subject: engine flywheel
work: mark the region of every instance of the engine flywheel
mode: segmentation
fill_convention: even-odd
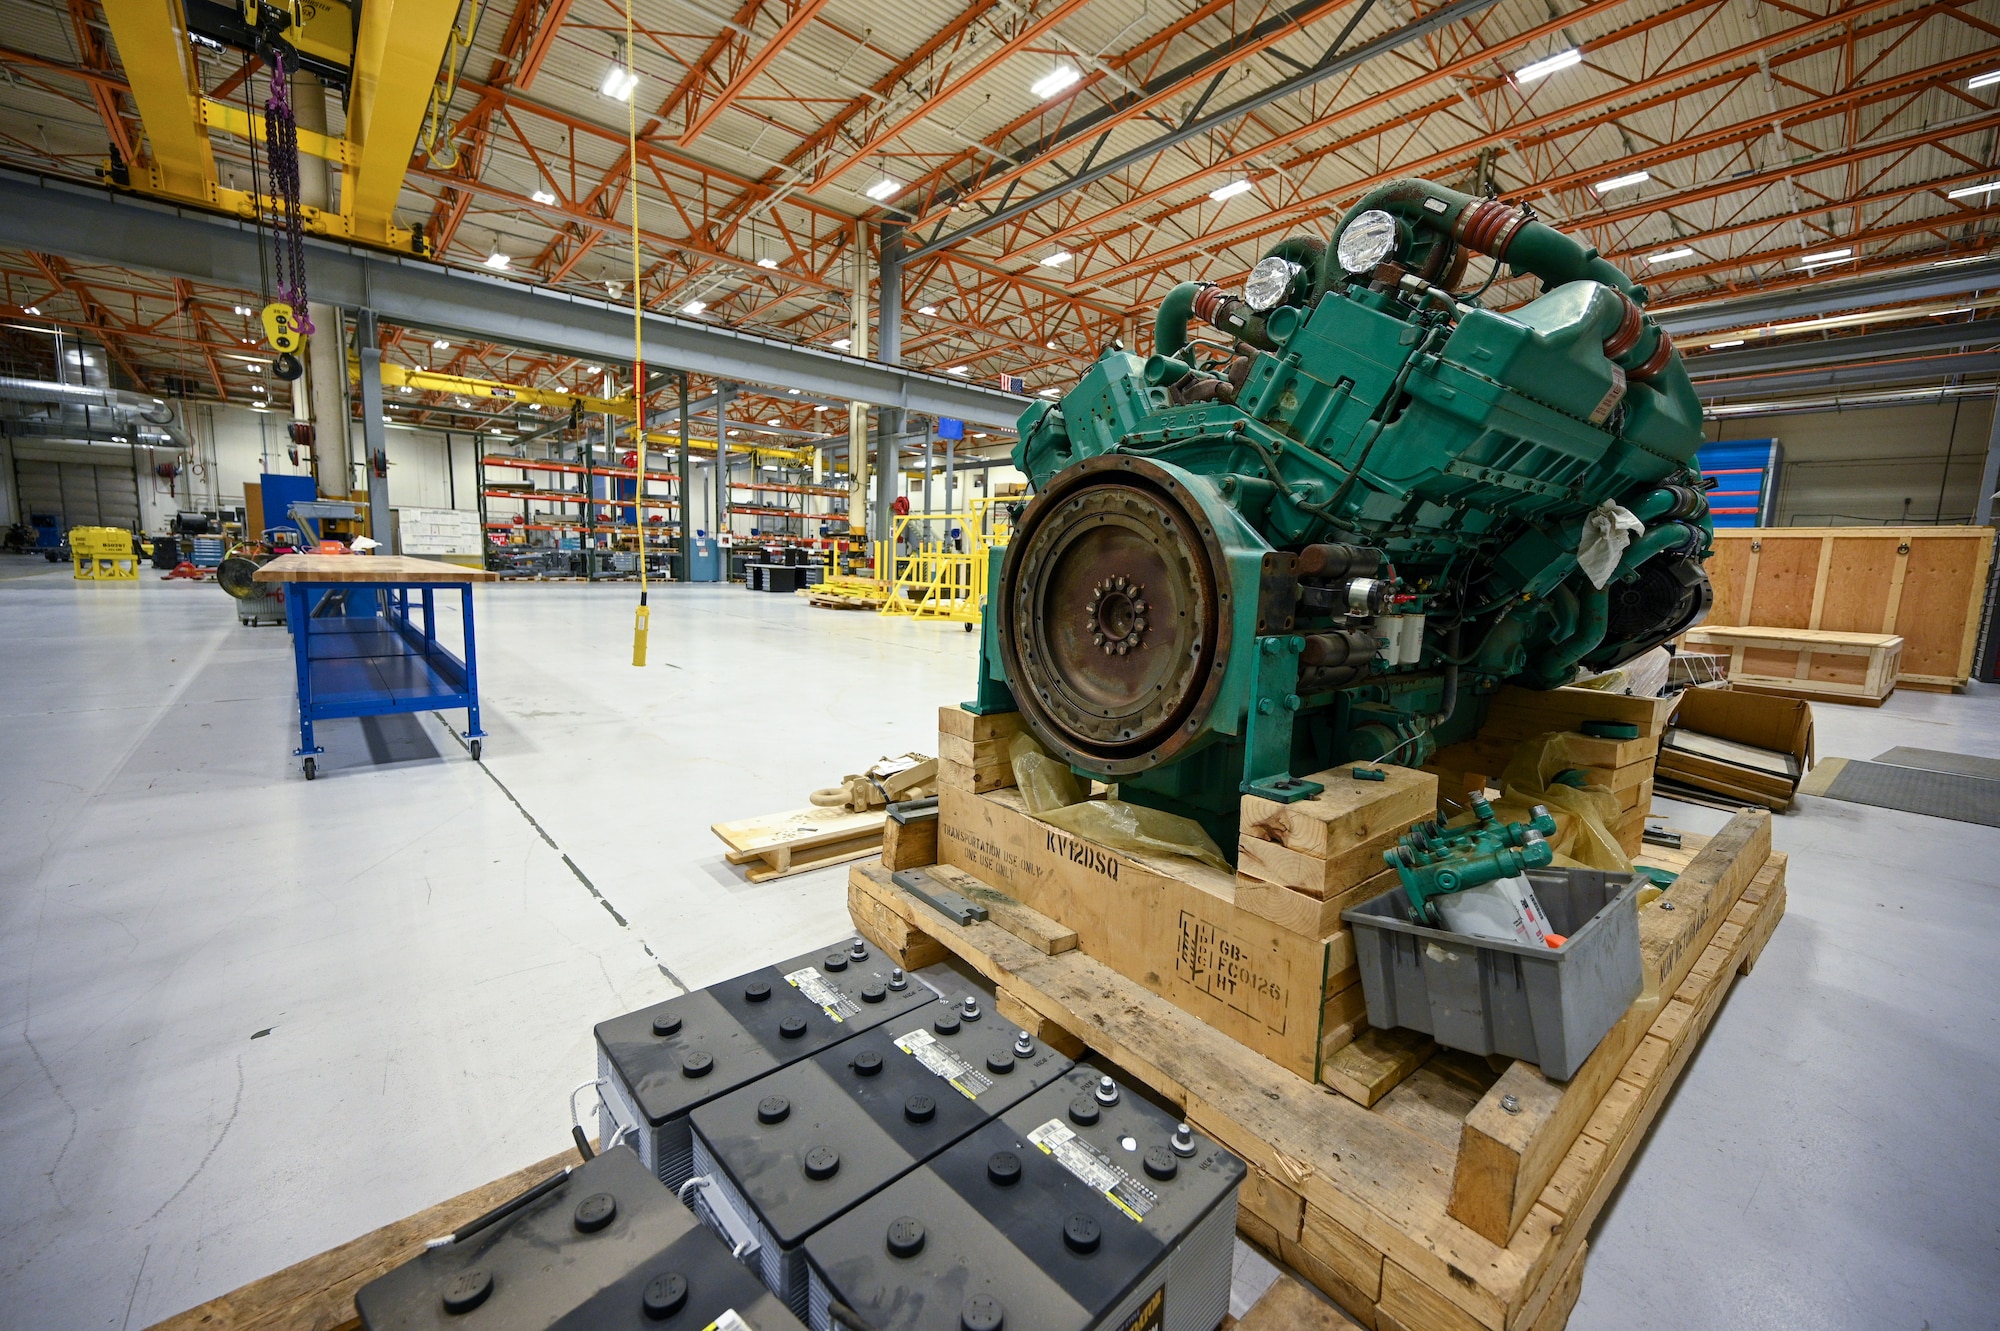
[[[1040,738],[1070,763],[1108,775],[1130,774],[1169,760],[1192,740],[1219,687],[1217,660],[1226,658],[1228,588],[1219,549],[1198,504],[1170,474],[1153,463],[1122,458],[1091,460],[1056,478],[1025,514],[1009,546],[1001,577],[1001,646],[1016,700]]]

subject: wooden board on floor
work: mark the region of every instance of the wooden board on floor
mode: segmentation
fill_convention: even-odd
[[[913,934],[932,938],[1011,994],[1182,1109],[1192,1123],[1246,1159],[1256,1183],[1242,1209],[1241,1229],[1279,1252],[1366,1327],[1450,1328],[1454,1331],[1560,1331],[1580,1281],[1584,1237],[1735,977],[1752,964],[1783,911],[1782,862],[1768,863],[1768,814],[1757,814],[1712,840],[1689,834],[1681,858],[1648,854],[1684,870],[1661,924],[1642,920],[1642,944],[1653,997],[1635,1005],[1624,1040],[1602,1060],[1613,1074],[1567,1140],[1555,1144],[1576,1113],[1535,1138],[1540,1150],[1524,1178],[1546,1168],[1550,1176],[1505,1241],[1497,1243],[1448,1213],[1464,1123],[1499,1079],[1479,1059],[1432,1057],[1369,1107],[1294,1075],[1081,950],[1049,957],[987,921],[960,926],[894,886],[881,866],[864,862],[850,869],[850,895],[865,933],[869,914],[894,916]]]
[[[731,864],[750,865],[749,878],[755,883],[858,858],[881,846],[886,813],[882,808],[858,813],[839,806],[810,806],[761,817],[713,824],[710,829],[729,847],[724,856]]]
[[[426,1241],[445,1234],[523,1192],[577,1159],[573,1152],[564,1152],[364,1235],[156,1324],[151,1331],[352,1331],[360,1326],[353,1299],[362,1286],[420,1254]]]

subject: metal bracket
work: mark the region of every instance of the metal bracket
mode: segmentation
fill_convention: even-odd
[[[1294,778],[1291,767],[1295,717],[1302,703],[1296,691],[1303,637],[1280,635],[1255,638],[1254,662],[1244,738],[1244,766],[1240,792],[1288,803],[1310,798],[1325,789],[1320,783]]]
[[[989,919],[987,908],[956,891],[946,887],[922,869],[896,871],[892,876],[892,882],[931,906],[960,926]]]
[[[1294,627],[1300,590],[1295,571],[1297,555],[1284,551],[1269,551],[1262,555],[1258,593],[1257,635],[1288,633]]]

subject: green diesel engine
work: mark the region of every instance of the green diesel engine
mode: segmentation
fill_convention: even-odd
[[[991,577],[976,711],[1019,710],[1038,740],[1079,772],[1118,785],[1122,799],[1192,816],[1232,848],[1240,793],[1302,800],[1320,789],[1300,776],[1353,760],[1415,765],[1480,727],[1489,695],[1507,680],[1544,689],[1625,661],[1699,622],[1711,599],[1703,569],[1713,535],[1693,458],[1703,437],[1700,407],[1671,339],[1645,312],[1646,293],[1609,262],[1515,206],[1409,179],[1374,190],[1343,218],[1331,248],[1313,237],[1285,240],[1255,267],[1240,294],[1193,282],[1174,288],[1158,310],[1152,356],[1108,348],[1065,396],[1024,412],[1014,458],[1034,490]],[[1473,253],[1541,280],[1541,296],[1505,314],[1458,289]]]

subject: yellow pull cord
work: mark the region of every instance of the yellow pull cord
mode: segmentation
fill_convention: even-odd
[[[633,266],[632,296],[634,345],[632,398],[634,410],[634,516],[638,539],[638,567],[641,591],[635,615],[633,666],[646,666],[650,614],[648,605],[645,494],[646,436],[644,425],[645,372],[643,350],[643,306],[636,117],[636,72],[633,65],[634,29],[631,0],[624,5],[626,82],[632,90],[627,94],[630,211]]]

